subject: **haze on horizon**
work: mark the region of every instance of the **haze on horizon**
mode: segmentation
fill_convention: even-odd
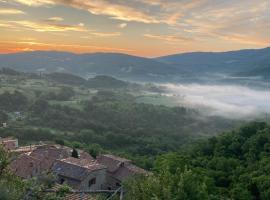
[[[0,53],[40,50],[49,50],[68,51],[77,53],[96,52],[119,52],[134,55],[151,57],[191,51],[222,51],[251,48],[262,48],[270,45],[270,0],[245,0],[241,1],[235,0],[130,0],[123,1],[119,0],[0,0]]]

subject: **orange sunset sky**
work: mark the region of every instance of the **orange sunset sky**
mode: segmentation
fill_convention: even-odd
[[[0,0],[0,53],[7,53],[25,51],[44,50],[70,51],[75,53],[98,52],[118,52],[149,57],[192,51],[223,51],[250,48],[261,48],[270,46],[270,0],[264,0],[140,0]]]

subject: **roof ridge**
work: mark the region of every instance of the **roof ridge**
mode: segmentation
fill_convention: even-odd
[[[64,159],[57,159],[63,163],[67,163],[68,164],[77,166],[81,168],[89,169],[90,171],[90,168],[89,167],[94,165],[98,165],[103,167],[106,168],[106,166],[99,163],[95,160],[91,160],[90,162],[92,162],[86,165],[81,165],[78,163],[70,162],[66,159],[73,158],[71,157]],[[80,159],[82,160],[86,160],[87,162],[87,159]],[[79,158],[78,160],[80,160]]]

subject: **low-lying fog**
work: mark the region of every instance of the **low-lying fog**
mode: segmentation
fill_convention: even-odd
[[[179,103],[179,105],[199,109],[206,112],[209,115],[217,115],[232,118],[253,117],[257,117],[263,114],[270,114],[270,90],[256,89],[250,88],[245,86],[233,85],[211,85],[189,84],[162,84],[163,88],[167,93],[164,95],[173,96]]]

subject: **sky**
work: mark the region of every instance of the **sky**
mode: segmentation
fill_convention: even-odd
[[[78,53],[105,52],[116,52],[147,57],[154,57],[185,52],[202,51],[224,51],[255,48],[262,48],[270,46],[270,0],[0,0],[0,53],[8,53],[25,51],[46,50],[68,51]]]

